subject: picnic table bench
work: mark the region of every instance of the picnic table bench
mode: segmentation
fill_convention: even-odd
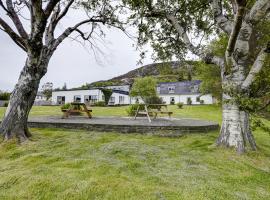
[[[84,103],[74,102],[72,103],[71,104],[71,108],[67,109],[62,109],[63,114],[62,118],[68,118],[70,114],[79,114],[85,112],[89,118],[92,118],[91,111],[92,113],[92,109],[87,108],[86,104]]]
[[[173,112],[169,111],[167,105],[165,104],[140,104],[137,109],[135,115],[134,119],[136,119],[138,115],[146,115],[148,119],[149,122],[151,122],[150,114],[151,115],[153,115],[153,119],[156,119],[159,113],[160,114],[167,114],[171,119],[171,114],[172,116]]]

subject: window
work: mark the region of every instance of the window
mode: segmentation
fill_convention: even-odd
[[[115,104],[115,97],[110,97],[109,102],[109,104]]]
[[[196,102],[200,102],[200,97],[196,97]]]
[[[57,96],[57,104],[60,105],[65,104],[65,96]]]
[[[91,96],[87,95],[84,95],[84,103],[89,103],[91,99]]]
[[[81,96],[79,95],[75,95],[74,98],[74,102],[76,102],[80,103],[81,101]]]
[[[175,98],[174,97],[170,97],[170,104],[173,104],[171,105],[175,104]]]
[[[119,96],[119,104],[124,104],[125,97],[123,96]]]
[[[168,88],[168,92],[171,93],[175,93],[175,86],[169,86]]]

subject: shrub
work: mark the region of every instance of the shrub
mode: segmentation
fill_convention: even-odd
[[[170,105],[174,105],[176,103],[174,101],[170,101]]]
[[[200,100],[200,104],[204,104],[204,100]]]
[[[190,97],[188,97],[187,102],[188,105],[192,105],[192,101]]]
[[[176,104],[179,109],[182,109],[183,107],[183,103],[180,102]]]
[[[2,92],[4,93],[0,93],[0,100],[7,101],[5,100],[9,100],[10,96],[10,93],[6,92]]]
[[[135,116],[137,110],[139,106],[142,106],[142,104],[133,104],[129,106],[126,110],[126,111],[129,117],[130,116]]]
[[[101,107],[105,107],[106,105],[105,101],[97,101],[99,102],[95,102],[94,105],[94,106]]]
[[[70,109],[71,108],[71,104],[69,103],[67,103],[61,106],[62,111],[64,109]]]
[[[146,98],[145,103],[148,104],[162,104],[163,103],[162,99],[157,96],[154,96]]]
[[[5,102],[3,106],[6,107],[8,107],[9,102]]]

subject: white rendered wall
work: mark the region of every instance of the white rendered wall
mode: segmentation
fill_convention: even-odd
[[[196,101],[198,96],[200,96],[200,99],[204,101],[204,104],[213,104],[213,99],[212,95],[205,95],[201,96],[200,95],[200,94],[181,95],[175,95],[172,94],[168,95],[159,95],[159,97],[161,97],[166,104],[170,104],[170,101],[171,97],[174,97],[175,101],[175,103],[179,103],[180,102],[186,104],[187,104],[187,100],[189,96],[191,98],[192,104],[199,104],[201,103]]]
[[[57,96],[65,96],[65,103],[70,103],[74,101],[74,96],[81,96],[81,102],[84,102],[84,96],[87,95],[97,95],[98,101],[102,101],[102,97],[103,93],[99,90],[97,89],[93,89],[95,90],[81,90],[63,91],[53,91],[52,94],[52,102],[54,105],[57,104]]]

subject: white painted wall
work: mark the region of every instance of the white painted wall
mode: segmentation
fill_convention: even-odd
[[[181,95],[177,95],[169,94],[166,95],[159,95],[159,97],[161,97],[166,104],[170,104],[171,99],[173,96],[175,100],[175,104],[180,102],[186,104],[187,104],[187,100],[189,96],[190,97],[193,105],[197,105],[201,103],[196,101],[196,98],[200,96],[200,100],[204,100],[204,104],[213,104],[213,99],[212,95],[209,94],[201,96],[200,95],[200,94]]]
[[[113,93],[109,102],[109,105],[114,105],[112,104],[119,105],[117,104],[124,105],[129,105],[131,103],[130,100],[130,96],[128,95],[116,93]],[[114,102],[112,102],[112,100],[114,97]]]
[[[63,91],[53,91],[52,94],[52,103],[53,105],[57,105],[57,97],[60,96],[65,96],[65,103],[69,103],[74,102],[74,96],[80,96],[81,98],[81,102],[84,102],[84,96],[87,95],[96,95],[97,97],[97,101],[104,101],[102,91],[98,89],[94,89],[92,90],[81,90]],[[111,97],[111,99],[115,98],[114,99],[114,104],[119,104],[127,105],[130,104],[130,99],[129,95],[121,94],[117,93],[113,93]],[[113,102],[111,100],[110,104],[113,104]]]
[[[65,103],[69,103],[74,102],[74,96],[78,96],[77,95],[81,97],[81,102],[84,102],[84,96],[87,95],[97,95],[98,101],[102,101],[102,97],[103,93],[99,90],[98,89],[95,89],[91,90],[81,90],[63,91],[53,91],[52,94],[52,101],[53,105],[56,105],[57,103],[57,97],[60,96],[65,96]]]
[[[55,105],[57,104],[57,97],[60,96],[65,96],[65,103],[69,103],[74,102],[74,96],[78,96],[77,95],[81,97],[81,102],[84,102],[84,96],[87,95],[96,95],[97,97],[97,101],[104,101],[103,97],[102,99],[103,94],[101,90],[97,89],[93,89],[91,90],[83,90],[63,91],[53,91],[52,94],[52,104]],[[189,96],[190,97],[193,105],[199,104],[201,103],[196,101],[196,98],[200,96],[201,100],[204,100],[204,104],[213,104],[214,100],[211,94],[201,96],[198,94],[182,95],[169,94],[165,95],[159,95],[163,100],[166,104],[170,104],[170,100],[173,96],[175,100],[175,104],[180,102],[186,104],[187,104],[187,100]],[[135,104],[137,98],[133,98],[128,95],[116,93],[113,93],[112,96],[111,101],[114,97],[114,102],[110,101],[109,104],[114,104],[118,105],[119,104],[124,105]],[[140,97],[139,99],[139,103],[143,103],[143,102]],[[120,98],[124,98],[124,100],[120,101]]]

